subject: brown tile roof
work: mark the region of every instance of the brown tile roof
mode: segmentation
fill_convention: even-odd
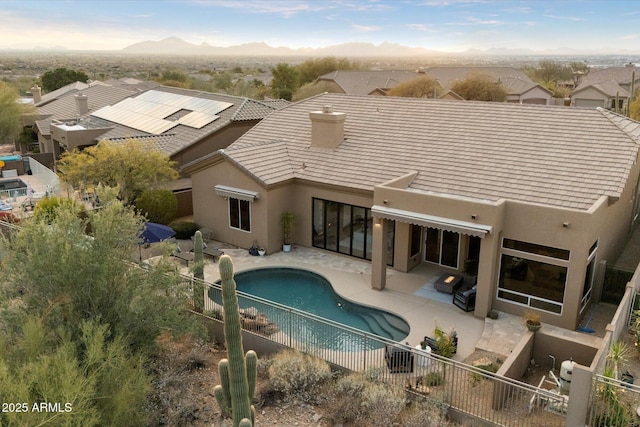
[[[463,80],[472,75],[477,74],[488,76],[495,80],[500,82],[509,95],[521,95],[539,85],[533,82],[522,70],[512,67],[502,67],[480,66],[476,67],[454,66],[427,67],[424,71],[427,75],[437,80],[444,88],[449,89],[457,82]]]
[[[419,77],[419,74],[411,71],[403,70],[384,70],[362,71],[348,71],[340,70],[323,75],[318,78],[319,81],[333,81],[343,89],[344,93],[358,95],[369,95],[377,89],[389,89],[400,83]]]
[[[293,178],[370,191],[377,185],[412,171],[419,172],[409,188],[416,191],[438,193],[496,201],[502,198],[586,210],[602,196],[620,197],[637,154],[640,141],[640,124],[602,109],[585,109],[500,103],[454,102],[421,99],[323,94],[292,105],[272,114],[223,151],[224,156],[268,186]],[[310,148],[311,124],[308,112],[321,110],[324,105],[333,105],[333,111],[346,113],[345,141],[334,150]]]
[[[632,78],[634,71],[636,81],[640,80],[640,67],[631,66],[627,67],[611,67],[599,69],[593,68],[589,70],[589,73],[583,76],[577,88],[578,89],[598,83],[611,80],[619,84],[623,84],[627,85],[631,83]]]
[[[249,121],[259,121],[274,111],[283,104],[268,104],[247,98],[215,93],[164,86],[157,86],[152,90],[230,103],[232,106],[219,113],[219,118],[199,129],[183,125],[176,126],[168,131],[170,138],[161,139],[162,152],[173,155],[234,122]],[[90,116],[81,123],[88,127],[111,127],[112,129],[102,135],[97,139],[121,139],[129,137],[143,138],[151,135],[143,131],[93,116]],[[119,88],[110,88],[114,90]]]

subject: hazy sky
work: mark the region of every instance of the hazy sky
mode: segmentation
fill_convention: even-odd
[[[82,50],[118,50],[139,41],[156,40],[174,36],[195,44],[205,42],[215,46],[228,46],[251,42],[264,42],[272,46],[303,47],[322,47],[347,42],[394,43],[443,51],[459,52],[471,48],[528,48],[538,50],[566,47],[577,49],[640,50],[640,2],[636,0],[585,1],[571,0],[553,1],[459,0],[217,0],[153,1],[0,1],[0,48],[63,47]]]

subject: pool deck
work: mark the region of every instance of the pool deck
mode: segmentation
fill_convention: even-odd
[[[483,350],[495,353],[505,357],[509,355],[526,330],[519,317],[501,313],[498,320],[475,318],[472,312],[466,313],[452,304],[415,295],[416,291],[422,287],[432,276],[440,272],[437,266],[422,265],[407,274],[387,269],[387,286],[382,292],[370,288],[370,263],[349,257],[317,249],[294,246],[293,250],[288,253],[279,252],[261,257],[249,255],[246,249],[225,248],[221,243],[220,249],[232,257],[236,271],[242,271],[255,268],[276,266],[304,268],[323,275],[331,282],[336,292],[347,299],[363,304],[381,308],[403,317],[411,327],[410,333],[404,341],[415,347],[426,335],[432,336],[436,324],[446,331],[455,329],[459,336],[458,351],[454,359],[463,361],[476,350]],[[211,282],[219,279],[218,264],[205,257],[205,280]],[[181,263],[182,271],[188,274],[188,269]]]

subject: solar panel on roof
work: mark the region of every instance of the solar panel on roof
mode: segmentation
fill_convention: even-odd
[[[96,111],[91,115],[149,133],[160,134],[178,125],[183,125],[198,129],[205,126],[219,118],[218,114],[234,104],[225,102],[206,99],[165,92],[151,90],[141,94],[134,98],[128,98],[112,106],[105,107]],[[181,110],[187,110],[191,112],[175,120],[167,120],[165,119]]]

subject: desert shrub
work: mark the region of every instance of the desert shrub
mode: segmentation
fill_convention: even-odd
[[[257,367],[256,365],[258,379],[259,378],[264,379],[268,379],[269,377],[269,370],[273,362],[273,358],[264,357],[260,357],[257,361]]]
[[[385,383],[374,380],[369,375],[359,374],[352,374],[338,379],[335,385],[332,406],[336,409],[328,416],[331,424],[363,424],[375,426],[382,425],[391,425],[394,420],[405,406],[404,390],[394,388]]]
[[[176,221],[169,224],[169,225],[176,233],[174,237],[181,240],[190,239],[195,233],[198,229],[197,225],[193,222],[185,221]]]
[[[424,376],[422,380],[424,385],[431,387],[435,387],[441,385],[443,381],[443,378],[441,373],[436,371],[433,371],[428,373]]]
[[[168,224],[174,220],[177,212],[178,204],[175,194],[171,190],[157,189],[145,190],[136,200],[135,203],[136,208],[150,221],[162,224]]]
[[[283,393],[286,398],[295,397],[305,402],[311,402],[316,396],[315,392],[320,385],[333,377],[329,366],[325,361],[294,350],[285,350],[274,356],[272,363],[268,370],[269,374],[269,382],[273,390]]]
[[[422,402],[415,402],[408,407],[403,413],[400,422],[403,427],[444,427],[453,425],[447,420],[447,411],[448,405],[444,402],[433,399],[428,399]]]
[[[369,383],[368,387],[364,389],[362,397],[362,404],[363,410],[366,415],[366,421],[375,426],[391,425],[396,418],[405,406],[406,402],[403,390],[391,387],[383,383]]]

